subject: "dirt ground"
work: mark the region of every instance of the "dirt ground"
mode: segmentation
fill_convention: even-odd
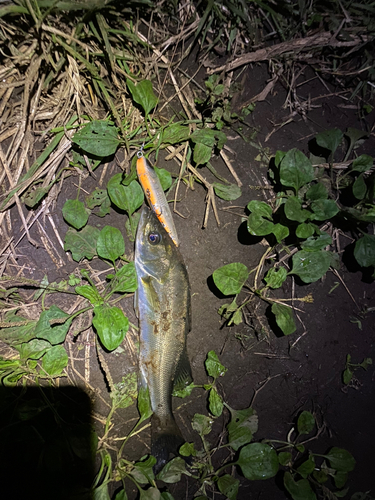
[[[215,350],[228,371],[219,384],[222,396],[231,407],[237,409],[248,407],[257,390],[253,406],[259,417],[259,429],[255,436],[256,441],[264,438],[285,440],[301,409],[314,412],[322,432],[308,444],[312,451],[323,454],[334,445],[351,451],[357,462],[355,470],[349,474],[347,499],[355,492],[375,491],[374,464],[375,434],[373,422],[375,413],[375,373],[373,367],[355,372],[356,382],[350,387],[343,386],[342,377],[347,353],[359,364],[366,356],[375,359],[375,332],[374,311],[360,316],[362,311],[375,306],[375,285],[355,265],[350,256],[350,238],[343,236],[341,244],[346,264],[339,271],[339,277],[330,270],[324,279],[308,286],[297,282],[293,291],[291,278],[277,294],[281,297],[301,297],[311,293],[314,303],[298,303],[297,332],[288,337],[271,334],[268,338],[261,334],[253,309],[246,310],[247,323],[226,328],[216,310],[227,300],[217,294],[212,283],[212,273],[218,267],[233,262],[241,262],[253,270],[265,248],[258,242],[254,243],[245,230],[241,217],[246,215],[245,207],[250,200],[272,198],[270,190],[253,188],[267,185],[267,166],[256,160],[259,151],[228,130],[228,146],[235,152],[233,166],[243,185],[241,198],[231,203],[217,199],[220,221],[218,226],[211,211],[207,228],[202,229],[205,206],[205,191],[199,184],[184,193],[177,209],[186,218],[174,217],[191,283],[193,322],[187,345],[196,384],[208,383],[204,362],[208,351]],[[375,120],[375,110],[364,120],[359,119],[356,104],[334,94],[337,89],[315,78],[307,71],[301,74],[297,95],[306,105],[303,116],[297,112],[290,122],[265,139],[275,126],[288,120],[291,110],[283,107],[288,92],[279,83],[264,102],[257,103],[255,110],[247,119],[247,123],[258,130],[255,142],[269,148],[271,154],[297,147],[307,155],[309,142],[317,132],[336,127],[342,130],[351,127],[370,130]],[[94,412],[93,421],[100,436],[103,432],[103,422],[109,410],[108,384],[119,382],[124,374],[136,370],[136,331],[132,329],[122,347],[113,353],[102,353],[100,363],[94,345],[94,332],[85,330],[74,342],[71,334],[66,343],[75,361],[68,369],[71,380],[88,392]],[[17,265],[24,266],[24,275],[40,280],[47,273],[50,282],[68,277],[79,266],[63,251],[47,219],[44,228],[54,245],[56,264],[41,245],[37,250],[24,238],[18,247]],[[183,400],[175,399],[175,415],[186,439],[201,446],[190,424],[194,413],[207,413],[206,396],[203,390],[196,389],[191,396]],[[288,499],[278,476],[272,480],[251,482],[236,474],[241,482],[238,499]],[[248,68],[238,103],[245,102],[263,89],[268,77],[266,65]],[[78,180],[72,176],[64,184],[52,217],[61,236],[68,230],[60,212],[64,202],[76,196]],[[127,434],[135,421],[138,412],[134,406],[117,412],[110,435],[112,439]],[[130,441],[124,452],[125,457],[136,459],[149,452],[149,434],[147,429]],[[195,481],[183,478],[181,482],[168,488],[175,499],[192,499],[197,489]],[[109,225],[118,227],[124,233],[125,215],[114,210],[103,219],[91,215],[89,223],[100,228]],[[55,303],[66,311],[73,305],[72,299],[52,294],[47,297],[46,306]],[[216,419],[208,440],[213,443],[219,439],[228,415]],[[103,170],[102,166],[96,170],[96,180],[91,175],[82,182],[82,188],[89,193],[97,186]],[[132,323],[137,324],[131,298],[120,302]],[[375,156],[374,132],[362,146],[361,152]],[[212,163],[219,173],[234,182],[220,158],[215,158]],[[160,160],[157,165],[175,173],[179,172],[177,164]],[[100,260],[94,259],[85,266],[101,272],[105,267]],[[103,184],[120,169],[114,163],[107,170]],[[136,498],[136,489],[131,483],[127,484],[129,499]],[[267,310],[261,305],[256,311],[266,323]],[[126,255],[133,256],[133,243],[126,240]],[[40,233],[35,224],[30,235],[40,242]],[[213,460],[217,467],[225,455],[218,451]],[[14,210],[13,227],[23,228]],[[215,178],[205,169],[201,173],[213,182]],[[217,493],[209,498],[223,498]],[[114,448],[117,441],[109,441]]]

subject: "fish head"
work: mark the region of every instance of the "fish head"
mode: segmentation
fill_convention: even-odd
[[[167,272],[176,260],[180,261],[179,253],[173,241],[158,219],[156,214],[145,205],[142,209],[137,231],[135,253],[136,267],[145,269],[144,271],[153,276],[160,276]]]

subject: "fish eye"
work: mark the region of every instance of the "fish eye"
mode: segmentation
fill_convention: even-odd
[[[155,232],[150,232],[148,236],[148,240],[151,245],[157,245],[161,240],[161,236],[160,234]]]

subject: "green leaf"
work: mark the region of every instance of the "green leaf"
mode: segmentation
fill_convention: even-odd
[[[203,164],[205,164],[210,161],[212,153],[212,148],[206,145],[201,143],[197,143],[194,147],[193,154],[193,159],[197,166]]]
[[[191,395],[192,392],[195,387],[194,383],[192,383],[188,385],[181,389],[174,389],[172,393],[172,394],[174,397],[185,398]]]
[[[216,417],[218,417],[222,414],[224,405],[223,406],[223,401],[221,397],[217,392],[216,388],[214,387],[210,389],[209,396],[209,410],[212,415]]]
[[[315,228],[313,224],[307,223],[301,223],[296,229],[296,236],[299,238],[303,239],[308,238],[314,234],[315,230]]]
[[[335,485],[337,488],[343,488],[345,485],[347,481],[348,477],[348,473],[346,472],[338,472],[334,475],[334,479]],[[335,493],[337,497],[337,492],[335,492]]]
[[[130,241],[135,241],[136,233],[136,229],[137,229],[140,218],[140,213],[138,212],[136,213],[131,215],[125,222],[125,227],[127,235]]]
[[[124,239],[119,229],[111,226],[105,226],[100,232],[97,242],[97,252],[99,257],[112,261],[113,263],[121,256],[125,253],[125,246]]]
[[[280,288],[286,279],[287,277],[287,271],[284,267],[276,268],[274,267],[268,270],[266,277],[264,278],[267,285],[271,288],[275,289]]]
[[[146,116],[151,112],[158,103],[158,99],[154,93],[152,86],[152,82],[149,80],[144,80],[135,85],[131,80],[127,80],[127,85],[130,92],[134,101],[142,107],[144,111]]]
[[[121,172],[112,177],[109,181],[107,187],[108,193],[111,200],[117,207],[125,211],[130,215],[134,213],[143,203],[144,199],[144,194],[142,189],[138,182],[134,180],[127,187],[121,183],[122,176]]]
[[[323,184],[319,182],[310,187],[306,193],[306,199],[313,201],[319,200],[322,199],[327,199],[328,195],[328,191],[324,184]]]
[[[84,258],[91,260],[96,254],[96,243],[99,236],[100,231],[98,229],[91,226],[85,226],[82,230],[76,231],[75,229],[69,228],[65,236],[64,245],[64,251],[71,251],[73,259],[77,262]]]
[[[308,480],[306,479],[302,479],[295,482],[292,475],[288,472],[285,472],[284,477],[284,485],[286,489],[292,497],[293,500],[316,500],[316,496],[312,489]]]
[[[32,186],[27,192],[24,196],[23,199],[24,202],[27,207],[32,208],[36,206],[39,202],[49,191],[49,187],[45,188],[39,186],[39,187]]]
[[[72,142],[78,145],[84,152],[102,158],[108,156],[113,155],[116,151],[121,142],[118,138],[117,128],[113,125],[106,121],[96,120],[89,123],[73,135]]]
[[[372,168],[373,164],[373,159],[370,155],[362,154],[354,160],[351,167],[352,171],[361,172],[366,172]]]
[[[46,352],[42,360],[42,367],[45,372],[51,376],[55,377],[61,374],[63,370],[68,364],[68,357],[67,353],[65,349],[62,345],[56,345]]]
[[[238,461],[236,462],[240,467],[244,476],[250,480],[264,480],[275,476],[278,471],[279,467],[278,457],[276,451],[268,445],[263,443],[252,443],[243,447],[240,451]]]
[[[329,461],[331,467],[336,470],[342,472],[349,472],[353,470],[355,466],[356,462],[354,458],[351,453],[344,449],[336,447],[330,449],[329,453],[323,456]]]
[[[208,352],[207,357],[205,361],[205,365],[208,375],[214,378],[215,379],[221,376],[224,376],[227,370],[220,362],[216,354],[213,350]]]
[[[63,216],[66,222],[72,226],[76,229],[80,229],[85,226],[88,220],[90,213],[90,211],[85,208],[84,203],[78,200],[67,200],[64,205],[62,209]]]
[[[227,139],[226,135],[222,132],[213,129],[207,128],[201,129],[196,129],[190,137],[191,141],[197,144],[203,144],[212,149],[217,143],[218,149],[222,149]]]
[[[72,321],[73,320],[69,319],[69,315],[53,304],[49,309],[42,312],[35,328],[35,335],[37,338],[47,340],[51,345],[63,343],[68,332]]]
[[[288,466],[291,464],[292,460],[292,454],[289,452],[279,452],[278,455],[279,464],[283,466]]]
[[[134,262],[129,262],[120,268],[117,272],[113,279],[112,284],[112,291],[122,293],[130,293],[134,292],[137,288],[137,277]]]
[[[306,479],[313,472],[315,468],[315,463],[314,458],[310,456],[310,457],[297,468],[297,472],[304,478]]]
[[[315,419],[312,413],[308,411],[302,411],[298,418],[297,425],[298,433],[301,434],[310,434],[314,428],[315,424]]]
[[[171,187],[172,183],[172,177],[169,171],[166,170],[166,169],[154,167],[155,172],[157,175],[160,181],[163,191],[167,190]]]
[[[128,500],[128,497],[124,488],[123,490],[119,491],[116,495],[114,499],[115,500]]]
[[[140,484],[147,484],[152,482],[155,478],[153,471],[153,466],[157,463],[156,457],[150,456],[136,463],[135,462],[133,470],[130,473],[133,478]]]
[[[220,198],[227,201],[230,201],[238,199],[241,195],[241,188],[235,184],[232,184],[226,185],[219,183],[216,182],[212,184],[216,195]]]
[[[212,419],[205,415],[199,414],[196,413],[193,418],[191,424],[193,429],[201,435],[203,436],[208,434],[211,432],[212,428],[212,423],[213,423]]]
[[[95,287],[92,286],[87,284],[88,285],[79,286],[75,287],[75,291],[77,294],[82,296],[89,300],[91,304],[95,305],[99,305],[103,303],[103,300],[98,291]]]
[[[213,280],[217,288],[225,295],[233,295],[238,294],[241,290],[248,277],[249,273],[248,269],[245,265],[241,263],[236,262],[229,264],[225,265],[217,269],[213,273]]]
[[[354,197],[360,200],[364,199],[367,191],[367,187],[363,174],[360,174],[354,182],[352,186],[352,190]]]
[[[137,397],[137,375],[134,371],[122,377],[122,381],[114,384],[114,389],[110,394],[114,407],[119,408],[126,408],[132,405]]]
[[[340,144],[343,137],[343,133],[339,129],[335,128],[335,129],[328,130],[317,134],[316,139],[317,144],[322,147],[331,151],[331,155],[333,156],[337,148]]]
[[[179,450],[179,454],[186,457],[192,456],[196,456],[197,452],[196,453],[195,447],[193,442],[191,443],[186,442],[181,446]]]
[[[180,457],[176,457],[167,463],[160,472],[157,476],[157,480],[158,479],[170,484],[175,483],[181,480],[181,475],[184,474],[189,476],[191,475],[186,469],[186,465],[184,459]]]
[[[286,201],[284,207],[286,217],[290,220],[294,221],[303,222],[311,216],[311,212],[302,208],[302,202],[298,197],[294,196],[290,196]]]
[[[265,219],[258,213],[254,212],[249,215],[247,223],[247,228],[250,234],[254,236],[265,236],[273,232],[275,227],[274,223]]]
[[[217,484],[220,492],[224,495],[230,500],[236,500],[238,492],[239,486],[239,480],[234,478],[230,475],[226,474],[218,478]]]
[[[315,252],[305,251],[307,250],[301,250],[292,256],[293,267],[291,273],[298,275],[304,283],[310,283],[319,280],[329,269],[331,261],[331,253],[323,250]]]
[[[323,221],[330,219],[336,215],[340,211],[335,201],[330,199],[321,199],[312,202],[311,207],[312,211],[314,212],[314,216],[312,218],[316,220]]]
[[[300,188],[314,179],[314,171],[310,160],[300,151],[294,148],[286,153],[280,164],[280,181],[282,185],[295,188],[296,195]]]
[[[106,189],[101,189],[97,187],[96,187],[94,191],[88,196],[85,198],[86,206],[90,209],[92,209],[103,204],[108,197],[108,194]]]
[[[327,233],[324,232],[317,237],[310,237],[305,240],[301,245],[302,249],[308,251],[317,251],[321,250],[327,246],[332,244],[332,237]]]
[[[151,406],[151,404],[149,394],[149,390],[148,388],[140,387],[138,393],[138,409],[140,416],[140,420],[141,422],[150,418],[153,413]]]
[[[174,500],[174,497],[168,492],[162,492],[161,495],[161,499],[164,500]]]
[[[246,444],[250,443],[254,433],[256,433],[258,429],[258,417],[255,411],[252,407],[240,410],[234,410],[228,406],[231,414],[231,421],[227,424],[228,436],[228,444],[236,451]]]
[[[275,316],[277,325],[282,331],[284,335],[290,335],[296,331],[296,327],[295,323],[292,309],[284,305],[277,303],[273,303],[271,309],[272,312]]]
[[[15,316],[11,319],[16,322],[22,323],[18,326],[9,327],[0,329],[0,339],[7,344],[13,347],[24,342],[27,342],[35,337],[34,330],[37,322],[28,320],[19,316]]]
[[[356,129],[357,128],[348,127],[346,133],[345,131],[345,136],[349,138],[350,142],[350,150],[354,146],[357,141],[363,138],[368,137],[368,133],[362,130]]]
[[[278,243],[279,243],[289,235],[289,228],[285,226],[278,223],[273,226],[272,231]]]
[[[254,213],[256,213],[263,217],[268,218],[272,220],[272,207],[265,202],[257,200],[251,200],[247,206],[248,210],[249,210]]]
[[[285,156],[286,154],[285,152],[278,150],[275,155],[275,166],[278,167]]]
[[[163,132],[162,138],[162,142],[168,144],[177,144],[181,143],[185,141],[189,138],[190,134],[189,127],[176,123],[174,123],[165,128]]]
[[[348,367],[344,370],[343,375],[343,383],[346,385],[348,385],[352,379],[353,375],[353,371]]]
[[[146,490],[140,489],[139,494],[140,492],[139,500],[160,500],[161,496],[160,490],[155,487],[151,487]]]
[[[16,347],[20,355],[20,359],[38,359],[45,354],[47,350],[51,348],[51,344],[45,340],[39,339],[34,339],[30,341],[22,344]]]
[[[354,248],[354,256],[360,266],[367,267],[371,266],[375,266],[375,236],[373,235],[364,234],[363,237],[358,240],[357,241]]]
[[[94,307],[94,311],[93,324],[104,347],[110,351],[114,350],[121,344],[124,339],[129,327],[129,320],[124,314],[122,310],[117,307],[112,307],[105,305],[99,305]]]
[[[313,474],[313,478],[320,484],[327,482],[328,478],[328,476],[324,471],[320,470],[314,470],[312,476]]]

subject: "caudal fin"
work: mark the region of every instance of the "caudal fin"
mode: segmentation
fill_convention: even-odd
[[[156,475],[173,456],[178,456],[178,451],[180,447],[185,441],[174,419],[173,414],[172,416],[161,419],[157,415],[153,414],[151,418],[151,453],[157,461],[153,469]]]

